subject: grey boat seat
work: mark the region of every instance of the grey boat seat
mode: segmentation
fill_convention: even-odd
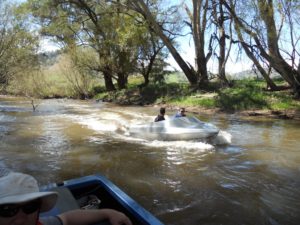
[[[80,209],[79,205],[74,197],[68,188],[64,187],[55,187],[48,191],[52,191],[57,192],[58,196],[57,201],[55,205],[50,211],[42,213],[41,214],[42,217],[47,216],[51,216],[60,214],[71,210]],[[109,225],[111,224],[107,221],[103,221],[93,225]]]
[[[58,196],[57,201],[55,205],[50,211],[42,213],[41,214],[42,218],[44,216],[48,216],[57,215],[70,210],[79,209],[79,206],[76,200],[73,196],[69,189],[65,187],[55,187],[48,191],[52,191],[57,192]]]
[[[56,187],[50,190],[58,193],[58,198],[56,204],[54,208],[57,207],[60,213],[80,208],[76,200],[68,188],[64,187]]]

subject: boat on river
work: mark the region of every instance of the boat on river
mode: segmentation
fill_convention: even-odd
[[[129,131],[130,136],[150,140],[158,140],[171,141],[203,139],[211,138],[217,136],[219,132],[219,129],[211,123],[206,123],[194,117],[175,117],[170,119],[157,122],[150,122],[152,123],[134,125],[130,126]]]
[[[122,212],[129,217],[134,225],[164,225],[155,216],[145,209],[114,184],[105,177],[100,175],[92,175],[57,183],[50,184],[41,188],[42,191],[56,191],[58,194],[58,199],[54,208],[47,212],[41,214],[41,216],[57,215],[70,210],[82,208],[82,209],[111,208]],[[96,225],[110,225],[109,221],[104,221]]]

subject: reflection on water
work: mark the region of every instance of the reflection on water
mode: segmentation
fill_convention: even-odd
[[[95,102],[64,100],[40,100],[37,111],[33,112],[30,102],[24,99],[4,98],[0,100],[0,167],[7,167],[36,176],[40,183],[44,184],[96,173],[101,173],[110,179],[147,209],[156,215],[166,224],[196,224],[272,224],[276,225],[299,224],[300,218],[300,126],[300,122],[264,119],[236,118],[233,114],[226,117],[201,115],[200,119],[211,122],[232,136],[232,144],[224,146],[214,145],[210,143],[182,141],[172,142],[142,140],[130,137],[126,131],[131,124],[143,123],[152,121],[157,113],[158,108],[142,107],[121,107]],[[173,112],[166,112],[170,117]]]

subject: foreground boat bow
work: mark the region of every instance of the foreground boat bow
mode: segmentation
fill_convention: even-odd
[[[130,197],[119,188],[106,178],[100,175],[93,175],[84,177],[65,181],[59,184],[50,184],[42,188],[42,191],[49,190],[57,191],[59,196],[58,201],[55,207],[50,211],[42,214],[41,216],[56,215],[74,209],[78,209],[82,203],[82,199],[88,198],[90,196],[95,196],[102,202],[99,204],[99,208],[109,208],[117,210],[122,212],[128,216],[134,224],[139,225],[164,225],[159,220],[146,210]],[[108,222],[100,224],[109,224]]]

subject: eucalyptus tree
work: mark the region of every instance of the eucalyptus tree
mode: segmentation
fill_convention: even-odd
[[[5,88],[9,84],[11,80],[16,79],[18,75],[22,76],[26,76],[26,71],[32,69],[39,64],[36,63],[38,62],[36,54],[38,47],[38,40],[34,33],[31,33],[30,28],[17,13],[15,6],[11,4],[7,1],[0,1],[0,85]]]
[[[183,6],[188,17],[184,22],[189,28],[193,41],[195,53],[195,67],[189,63],[184,61],[177,49],[177,48],[167,35],[169,30],[161,22],[161,18],[159,18],[153,9],[151,3],[153,1],[147,1],[147,5],[144,0],[134,0],[127,3],[130,7],[141,13],[148,22],[152,30],[160,37],[174,58],[175,60],[186,76],[191,85],[200,88],[205,88],[208,81],[208,72],[207,65],[213,54],[217,55],[215,49],[219,47],[219,56],[217,56],[219,61],[219,77],[224,84],[229,85],[225,75],[225,66],[229,55],[231,43],[226,53],[226,44],[225,23],[228,19],[224,14],[222,5],[220,1],[198,0],[186,1],[181,5],[173,6],[179,8]],[[219,33],[215,32],[214,29],[219,29]],[[213,44],[215,40],[217,40],[217,44]],[[179,27],[179,20],[177,20],[177,24]],[[171,18],[165,19],[171,21]]]
[[[226,77],[226,64],[230,55],[231,49],[232,43],[233,45],[232,36],[233,36],[232,31],[232,20],[230,20],[230,16],[229,16],[227,11],[225,10],[221,0],[212,0],[212,21],[215,25],[215,29],[217,30],[213,36],[217,41],[218,42],[219,54],[215,53],[217,55],[218,61],[218,75],[220,80],[223,85],[228,86],[229,86],[229,82],[227,78]],[[227,48],[227,39],[229,39],[229,45]],[[229,22],[228,25],[225,23]]]
[[[190,20],[191,21],[187,22],[191,30],[191,33],[193,37],[196,59],[195,58],[196,64],[197,72],[200,78],[200,83],[207,83],[208,79],[207,63],[211,56],[212,52],[211,41],[210,43],[209,50],[207,54],[205,52],[205,41],[206,33],[208,26],[208,21],[209,1],[207,0],[193,0],[192,3],[191,10],[186,3],[185,8]]]
[[[147,1],[147,5],[143,0],[132,0],[126,2],[126,6],[135,11],[139,13],[144,17],[148,24],[151,30],[159,37],[160,37],[163,42],[168,49],[170,53],[184,73],[187,78],[189,82],[192,86],[198,86],[201,81],[199,74],[195,71],[194,67],[185,61],[179,53],[174,44],[174,41],[170,38],[168,29],[163,26],[169,23],[165,23],[163,25],[162,20],[157,13],[157,8],[152,9],[154,5],[152,1]],[[166,16],[162,18],[167,19]]]
[[[300,63],[299,59],[300,55],[300,44],[299,23],[296,22],[299,21],[299,1],[292,0],[253,0],[248,2],[235,0],[221,1],[229,11],[234,21],[236,30],[239,35],[239,38],[245,49],[248,49],[252,59],[258,62],[264,62],[280,74],[285,81],[292,87],[295,94],[299,97],[300,95]]]

